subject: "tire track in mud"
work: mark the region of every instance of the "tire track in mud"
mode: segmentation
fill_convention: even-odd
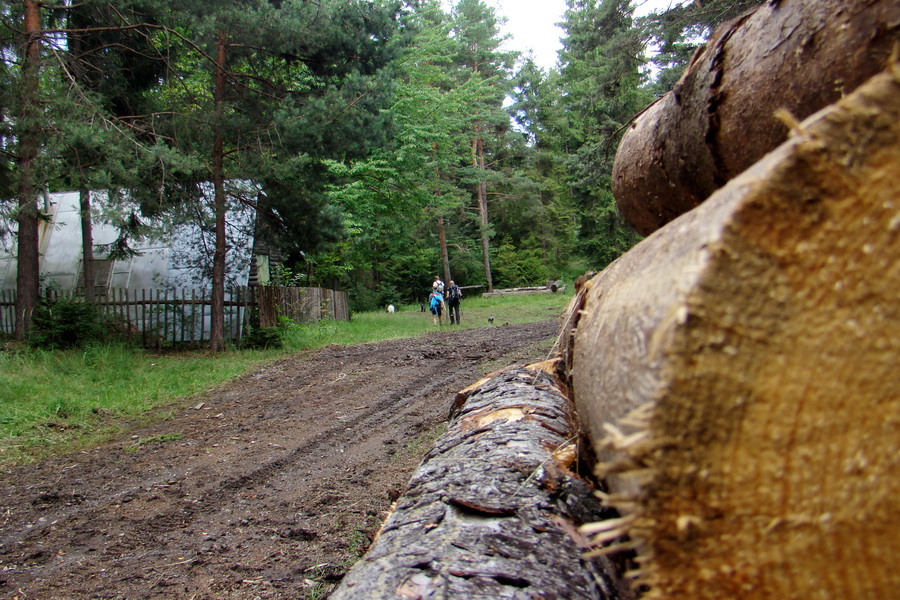
[[[129,452],[129,439],[90,453],[64,457],[4,474],[0,479],[7,519],[0,518],[0,597],[11,599],[22,593],[41,598],[165,598],[169,599],[306,598],[312,571],[327,570],[337,580],[360,547],[359,536],[380,522],[393,490],[403,487],[426,447],[411,451],[408,443],[446,420],[454,392],[479,378],[478,364],[511,356],[509,362],[528,362],[542,358],[538,349],[522,350],[557,333],[556,322],[443,332],[419,339],[382,342],[361,347],[331,347],[299,357],[280,360],[198,399],[170,420],[134,433],[144,439],[180,431],[181,438]]]

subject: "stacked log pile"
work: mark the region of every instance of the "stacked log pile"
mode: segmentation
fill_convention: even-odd
[[[451,427],[423,462],[371,550],[349,574],[333,598],[640,598],[675,600],[827,599],[880,600],[897,596],[900,510],[900,255],[900,64],[882,59],[898,37],[900,5],[892,0],[774,0],[715,34],[671,98],[651,108],[622,142],[615,177],[637,230],[653,234],[597,276],[580,282],[556,349],[561,364],[509,370],[475,384],[460,395]],[[579,428],[586,433],[598,465],[596,486],[606,508],[591,505],[591,484],[570,471]],[[801,117],[812,113],[812,96],[833,103],[799,123],[786,116],[788,141],[772,138],[772,111],[785,106]],[[631,585],[621,579],[621,563],[585,552],[585,534],[603,554],[622,552],[633,562]],[[693,110],[705,120],[695,127],[681,112],[665,114],[667,104]],[[560,368],[566,385],[551,377]],[[863,81],[887,63],[888,70]]]
[[[900,520],[900,199],[900,69],[900,64],[798,126],[788,141],[692,211],[656,232],[587,284],[579,319],[565,346],[579,417],[596,446],[612,504],[626,516],[591,528],[601,543],[616,539],[638,552],[639,582],[651,588],[644,597],[677,600],[848,598],[874,600],[896,597],[900,584],[898,524]]]

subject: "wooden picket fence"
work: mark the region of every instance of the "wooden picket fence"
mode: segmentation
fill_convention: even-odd
[[[294,322],[313,322],[323,319],[350,321],[348,292],[323,288],[293,287],[260,286],[255,288],[260,327],[268,327],[277,325],[280,319],[286,318]]]
[[[192,289],[171,290],[141,289],[111,289],[94,301],[101,313],[108,316],[130,339],[137,340],[146,348],[209,341],[212,303],[211,291]],[[252,326],[268,327],[277,325],[283,318],[295,322],[313,322],[323,319],[350,321],[348,292],[317,288],[283,288],[270,286],[232,288],[225,293],[225,338],[239,342]],[[15,290],[0,290],[0,332],[12,335],[15,325]],[[74,290],[65,291],[51,290],[44,293],[46,297],[54,300],[79,296],[79,292]]]

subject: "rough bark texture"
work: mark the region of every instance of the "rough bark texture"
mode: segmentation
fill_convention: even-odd
[[[555,372],[557,361],[527,368],[510,369],[476,383],[459,394],[452,424],[423,460],[369,552],[353,568],[330,599],[335,600],[363,599],[428,598],[469,600],[477,598],[594,600],[620,598],[615,567],[607,558],[585,559],[585,540],[575,530],[580,523],[602,517],[601,506],[584,480],[571,472],[578,435],[568,401],[556,378],[541,369]]]
[[[787,139],[788,128],[772,115],[782,108],[800,120],[843,97],[885,67],[894,45],[900,41],[900,4],[894,0],[784,0],[767,2],[755,11],[718,28],[703,50],[696,55],[684,77],[673,90],[640,115],[624,135],[613,168],[613,191],[619,208],[627,222],[641,235],[647,235],[695,206]]]
[[[18,211],[16,216],[17,226],[17,277],[15,317],[15,339],[23,340],[31,328],[33,312],[37,305],[39,293],[39,215],[36,203],[35,166],[39,151],[40,131],[36,121],[39,110],[38,99],[40,65],[41,4],[31,0],[25,0],[24,5],[24,46],[22,60],[22,107],[20,117],[22,124],[17,132],[18,140]]]
[[[900,413],[900,300],[900,65],[874,78],[851,95],[800,124],[788,141],[695,209],[656,232],[584,286],[571,315],[581,314],[574,335],[564,341],[579,416],[594,442],[611,491],[609,502],[629,514],[623,520],[596,527],[599,543],[627,535],[637,550],[648,598],[675,600],[847,598],[873,600],[895,597],[900,586],[898,521]]]
[[[79,202],[82,239],[82,266],[84,281],[84,295],[88,302],[93,302],[96,295],[94,260],[93,251],[93,240],[91,210],[91,200],[90,191],[82,185],[79,191]]]
[[[215,86],[214,99],[216,110],[213,138],[212,173],[214,187],[215,225],[215,248],[213,264],[211,316],[210,321],[210,349],[214,352],[224,351],[224,328],[225,324],[224,311],[226,259],[227,251],[226,220],[226,199],[224,163],[225,152],[224,139],[221,121],[225,97],[226,77],[226,47],[228,35],[224,30],[217,33],[215,76]]]

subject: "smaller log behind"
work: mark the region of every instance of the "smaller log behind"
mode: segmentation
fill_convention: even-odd
[[[883,69],[894,46],[900,39],[900,4],[894,0],[784,0],[767,2],[754,12],[721,26],[694,59],[678,85],[638,117],[622,138],[613,169],[613,194],[626,221],[639,233],[645,236],[704,201],[712,193],[787,139],[788,128],[772,116],[779,109],[785,109],[799,120],[832,103]]]
[[[567,400],[556,379],[538,368],[512,368],[485,379],[460,393],[454,418],[422,462],[370,550],[350,571],[330,600],[417,598],[470,600],[475,598],[601,600],[629,597],[619,593],[616,570],[606,558],[584,559],[586,547],[576,528],[584,522],[604,517],[599,503],[586,483],[567,469],[574,459],[578,432]]]

